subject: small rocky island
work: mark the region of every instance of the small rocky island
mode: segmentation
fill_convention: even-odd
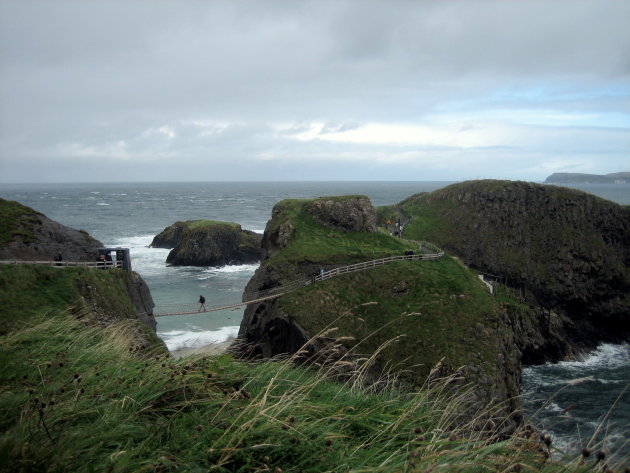
[[[167,264],[174,266],[219,266],[257,263],[261,258],[261,243],[262,235],[248,230],[243,230],[240,225],[235,223],[204,220],[178,221],[166,228],[154,238],[150,246],[154,248],[161,248],[172,249],[166,259]]]

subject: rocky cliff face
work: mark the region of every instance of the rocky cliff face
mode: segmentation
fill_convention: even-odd
[[[537,361],[544,357],[541,347],[547,346],[550,359],[558,359],[595,346],[599,342],[628,340],[630,334],[630,209],[577,190],[522,182],[498,181],[473,181],[450,186],[432,193],[411,197],[400,205],[412,219],[405,231],[406,237],[432,240],[448,251],[459,256],[471,267],[497,276],[501,282],[520,291],[526,304],[536,308],[539,328],[528,331],[532,334],[540,330],[548,336],[555,337],[547,328],[558,322],[554,333],[557,341],[549,345],[549,340],[534,342],[535,335],[523,344],[532,348],[529,358]]]
[[[0,260],[47,261],[52,261],[59,252],[65,261],[96,261],[98,254],[98,248],[102,248],[103,244],[90,236],[87,232],[73,229],[52,220],[30,208],[19,203],[0,199],[0,213],[3,229],[0,239]]]
[[[284,353],[295,353],[311,336],[285,313],[279,306],[275,300],[247,306],[239,333],[239,340],[246,345],[258,355],[269,357]],[[306,211],[314,220],[327,227],[345,232],[356,231],[376,232],[376,211],[366,196],[344,196],[342,197],[323,197],[310,201],[306,206]],[[262,264],[257,270],[246,286],[245,292],[249,293],[278,287],[298,279],[311,277],[322,269],[329,269],[329,265],[324,265],[315,261],[302,261],[298,262],[282,262],[270,265]],[[292,201],[281,201],[275,205],[262,237],[263,261],[273,258],[284,250],[295,233],[297,222],[287,217],[292,211]]]
[[[168,227],[154,238],[150,246],[161,248],[173,248],[167,258],[167,263],[174,266],[218,266],[255,263],[260,260],[262,251],[261,246],[262,235],[243,229],[237,224],[232,223],[195,220],[194,221],[178,222]]]
[[[153,310],[155,306],[149,287],[140,275],[134,272],[127,272],[125,282],[127,293],[131,302],[134,306],[137,312],[138,320],[148,327],[154,333],[156,333],[157,324],[153,314]]]
[[[309,211],[315,220],[330,228],[350,232],[364,232],[375,233],[377,230],[377,219],[376,212],[369,199],[364,196],[344,196],[343,198],[333,197],[321,197],[312,201],[309,206]]]

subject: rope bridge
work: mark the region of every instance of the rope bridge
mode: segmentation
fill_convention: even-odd
[[[415,242],[422,250],[429,249],[430,253],[393,256],[339,267],[323,272],[310,278],[304,278],[290,282],[284,285],[264,290],[252,292],[245,292],[242,297],[242,302],[227,305],[205,308],[201,308],[201,303],[175,304],[160,304],[159,308],[164,310],[154,311],[153,315],[157,317],[166,316],[185,315],[239,308],[246,305],[276,298],[293,291],[301,287],[312,284],[345,274],[369,269],[398,261],[427,261],[438,260],[444,255],[443,251],[433,244],[424,242]]]

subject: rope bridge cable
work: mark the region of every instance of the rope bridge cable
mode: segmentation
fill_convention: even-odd
[[[200,314],[217,311],[237,308],[247,304],[265,301],[282,296],[285,293],[278,293],[278,294],[267,296],[253,300],[222,306],[208,308],[204,310],[199,310],[200,304],[182,304],[178,306],[181,310],[177,312],[159,313],[153,313],[154,317]],[[192,305],[193,306],[198,309],[192,310]]]
[[[188,315],[237,308],[246,305],[276,298],[304,286],[345,274],[369,269],[398,261],[425,261],[438,260],[444,255],[443,251],[436,246],[428,242],[421,242],[413,241],[413,243],[418,244],[421,249],[425,246],[435,253],[402,255],[389,257],[342,266],[326,271],[310,278],[302,278],[280,286],[259,291],[243,293],[242,302],[223,306],[213,307],[200,311],[201,303],[177,304],[160,304],[159,307],[169,311],[160,313],[154,310],[154,317],[178,315]]]

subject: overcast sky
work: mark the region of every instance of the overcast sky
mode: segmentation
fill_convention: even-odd
[[[58,1],[2,0],[0,4],[0,182],[288,180],[456,180],[483,177],[542,180],[552,172],[606,173],[630,169],[630,2],[601,0],[327,1]]]

